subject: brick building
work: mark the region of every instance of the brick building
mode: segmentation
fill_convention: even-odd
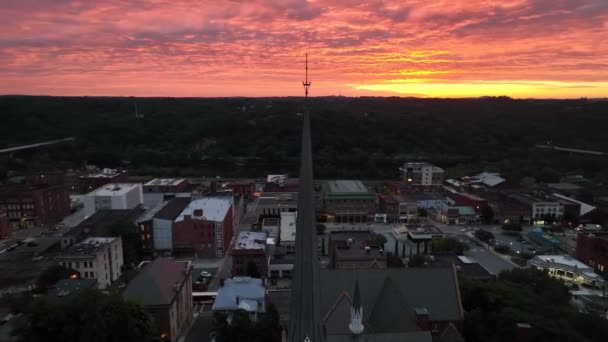
[[[329,239],[330,263],[331,267],[337,269],[386,269],[386,256],[384,252],[383,247],[378,245],[372,233],[368,231],[341,231],[331,233]]]
[[[224,183],[225,188],[231,189],[234,195],[252,196],[256,191],[256,185],[255,181],[251,180],[242,180],[240,181],[233,181]]]
[[[245,231],[243,232],[239,232],[230,253],[233,263],[232,272],[237,276],[248,275],[249,267],[249,263],[254,263],[259,274],[257,275],[249,274],[249,276],[259,277],[266,274],[267,270],[268,258],[266,251],[266,232],[255,232]]]
[[[11,231],[9,225],[8,213],[5,207],[0,207],[0,240],[7,239],[11,236]]]
[[[13,226],[21,226],[33,224],[53,224],[58,222],[70,213],[70,204],[69,193],[64,185],[40,185],[16,184],[14,185],[6,185],[0,187],[0,206],[4,206],[7,210],[9,224]]]
[[[323,203],[328,221],[333,221],[339,223],[356,223],[372,221],[377,211],[376,203],[377,199],[376,194],[369,191],[360,181],[350,180],[336,180],[323,183]]]
[[[143,193],[173,193],[184,192],[188,191],[189,185],[189,181],[186,179],[153,179],[143,185]]]
[[[78,176],[78,180],[77,185],[75,190],[79,193],[86,193],[110,183],[123,183],[128,182],[128,172],[125,170],[113,169],[105,168],[92,173]]]
[[[142,270],[137,275],[128,285],[123,293],[125,299],[140,302],[157,323],[161,334],[161,341],[176,342],[187,335],[193,322],[192,281],[192,266],[190,261],[184,262],[166,258],[158,258],[144,265]]]
[[[172,226],[172,243],[174,253],[178,255],[194,255],[198,257],[223,257],[228,249],[234,233],[233,220],[233,207],[231,198],[203,198],[190,202],[175,220]]]
[[[404,197],[396,195],[379,195],[379,212],[387,215],[387,222],[407,222],[417,218],[417,203],[414,201],[409,201]]]
[[[576,242],[576,258],[589,265],[599,272],[608,272],[608,232],[604,231],[596,231],[592,233],[583,232],[578,234]]]
[[[488,205],[488,202],[484,199],[478,196],[472,194],[461,192],[463,193],[452,193],[447,196],[453,201],[452,205],[457,206],[467,206],[472,207],[478,210],[483,207]]]

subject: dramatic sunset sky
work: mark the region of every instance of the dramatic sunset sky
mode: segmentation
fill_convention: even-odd
[[[301,96],[305,51],[309,53],[311,95],[379,95],[464,97],[486,95],[551,98],[608,96],[608,0],[370,0],[149,0],[0,0],[0,94],[96,95],[115,96]]]

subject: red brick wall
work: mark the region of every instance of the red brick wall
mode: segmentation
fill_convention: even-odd
[[[577,237],[576,256],[579,260],[597,269],[600,265],[603,266],[604,271],[608,271],[608,234],[603,238],[595,237],[591,237],[586,234],[579,233]]]
[[[58,185],[40,189],[34,192],[35,212],[39,222],[43,224],[53,224],[58,222],[70,213],[70,201],[68,189],[63,185]]]
[[[180,249],[184,252],[189,252],[199,257],[216,257],[215,234],[215,222],[195,219],[186,217],[183,221],[173,223],[172,235],[173,243],[173,248],[179,253]],[[234,233],[232,214],[232,206],[228,211],[223,222],[223,250],[224,256],[228,249]]]
[[[450,197],[455,201],[455,205],[458,206],[470,206],[476,209],[479,205],[480,208],[487,205],[487,201],[485,200],[476,200],[460,194],[456,193],[454,194],[450,194],[449,197]]]
[[[399,219],[399,202],[391,198],[387,198],[384,196],[379,196],[379,205],[382,212],[387,214],[388,220],[392,222],[397,222]]]

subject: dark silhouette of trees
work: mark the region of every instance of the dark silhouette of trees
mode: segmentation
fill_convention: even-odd
[[[36,287],[37,291],[42,292],[46,292],[48,288],[55,284],[60,280],[69,278],[72,276],[79,278],[80,276],[79,272],[75,270],[67,268],[61,265],[57,264],[49,267],[42,272],[39,276],[36,282]]]
[[[60,341],[64,342],[79,341],[119,342],[128,341],[160,341],[160,333],[153,319],[141,305],[123,300],[119,295],[107,295],[95,290],[85,290],[77,294],[62,298],[37,297],[24,311],[22,316],[17,319],[14,332],[19,341],[27,342],[42,341]]]

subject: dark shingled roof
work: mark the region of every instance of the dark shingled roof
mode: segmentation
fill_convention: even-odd
[[[364,333],[361,335],[343,334],[345,335],[329,335],[326,339],[327,342],[354,342],[352,341],[361,342],[434,342],[431,333],[427,331],[413,331],[415,332],[399,333],[388,333],[368,335]]]
[[[359,283],[361,300],[365,321],[369,323],[369,328],[377,333],[403,331],[413,328],[414,322],[408,324],[406,317],[413,318],[413,308],[426,308],[429,313],[429,318],[434,321],[461,321],[463,316],[454,268],[433,268],[429,269],[421,268],[374,270],[356,270],[356,277]],[[351,270],[322,269],[321,274],[321,282],[319,287],[323,289],[321,293],[321,312],[324,314],[330,311],[332,306],[345,290],[353,294],[355,279],[355,273]],[[398,321],[397,317],[403,319]]]
[[[145,266],[133,280],[129,284],[123,293],[125,299],[137,301],[147,306],[158,306],[171,304],[177,295],[175,288],[177,283],[181,287],[186,281],[190,281],[190,269],[185,268],[187,264],[183,262],[179,262],[169,258],[158,258]]]
[[[139,206],[132,209],[110,209],[100,210],[95,213],[65,234],[65,236],[74,237],[76,238],[84,236],[107,236],[109,227],[118,222],[124,221],[133,222],[146,210],[143,207]]]
[[[171,200],[159,211],[154,215],[154,218],[170,220],[172,221],[176,219],[179,215],[188,205],[191,201],[191,198],[187,197],[185,198],[175,198]]]

